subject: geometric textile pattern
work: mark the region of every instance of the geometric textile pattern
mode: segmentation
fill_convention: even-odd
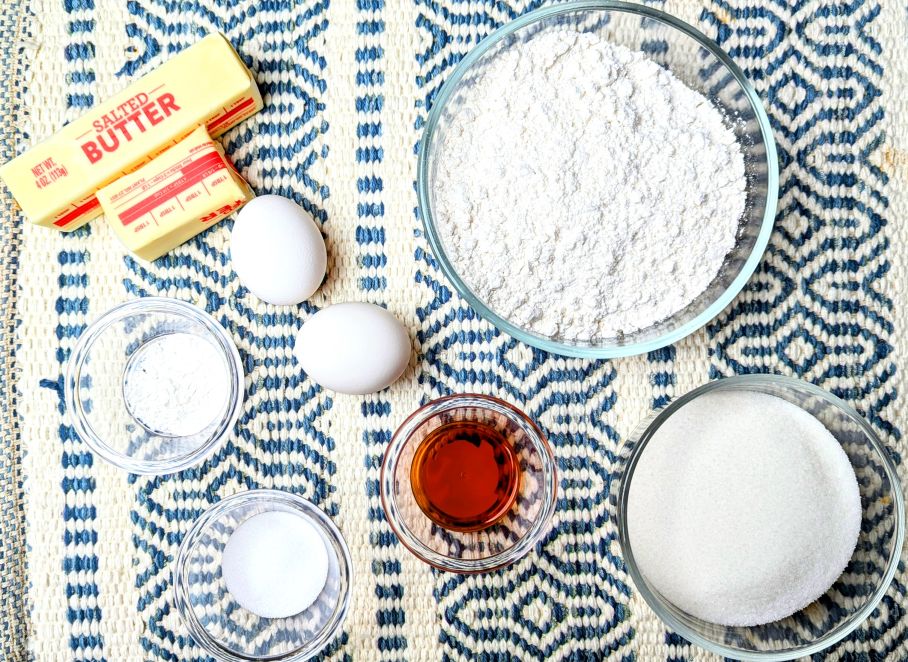
[[[777,371],[810,380],[853,404],[888,442],[894,459],[905,469],[898,443],[903,433],[894,420],[897,369],[892,342],[894,310],[898,296],[885,282],[892,269],[892,241],[886,227],[895,220],[890,214],[889,193],[893,183],[890,170],[879,162],[886,147],[886,109],[882,92],[882,46],[874,32],[882,11],[878,2],[823,3],[773,3],[758,7],[748,3],[719,1],[706,5],[701,16],[703,28],[740,64],[764,100],[778,148],[780,163],[780,198],[776,229],[762,264],[744,292],[709,328],[712,374],[721,375]],[[861,648],[887,634],[872,647],[873,654],[885,659],[908,642],[907,574],[901,572],[876,612],[846,640],[827,652],[834,654]]]
[[[4,225],[0,237],[0,309],[5,331],[0,347],[0,647],[6,658],[43,661],[207,661],[176,614],[171,585],[172,562],[181,541],[198,515],[225,496],[262,486],[295,492],[316,504],[339,525],[350,548],[355,574],[350,610],[341,634],[320,656],[328,660],[704,660],[713,658],[665,628],[638,595],[624,567],[609,506],[616,455],[625,438],[648,412],[709,379],[752,371],[799,375],[854,403],[885,440],[907,481],[903,379],[908,360],[904,293],[908,282],[908,100],[902,92],[908,66],[908,11],[897,3],[752,0],[654,0],[651,4],[696,26],[720,44],[752,79],[771,120],[780,160],[779,213],[766,255],[745,290],[706,328],[667,348],[627,359],[588,361],[551,355],[522,344],[478,316],[446,281],[424,237],[415,199],[416,149],[428,112],[447,76],[476,43],[501,25],[544,3],[537,0],[17,0],[0,7],[0,32],[11,45],[0,56],[3,89],[0,159],[22,151],[211,31],[224,32],[255,76],[266,107],[221,137],[226,153],[257,193],[289,196],[311,213],[327,241],[329,278],[309,301],[293,308],[264,304],[239,283],[230,263],[230,218],[151,264],[130,257],[101,217],[68,235],[25,224],[3,192]],[[419,405],[442,395],[465,392],[493,394],[520,407],[539,423],[553,445],[559,471],[558,502],[551,529],[530,554],[506,569],[474,577],[440,573],[419,562],[399,543],[382,513],[378,480],[385,448],[396,426]],[[63,375],[70,352],[84,327],[113,305],[142,296],[169,296],[201,306],[227,329],[238,347],[245,373],[245,400],[233,435],[212,457],[196,467],[165,477],[129,476],[92,455],[74,432],[62,404]],[[342,301],[367,301],[385,307],[407,325],[415,352],[400,382],[373,396],[347,396],[322,389],[302,372],[292,355],[297,331],[317,310]],[[870,620],[825,656],[853,660],[908,659],[908,576],[903,570]]]

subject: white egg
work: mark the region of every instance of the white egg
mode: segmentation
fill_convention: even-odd
[[[333,305],[318,312],[305,323],[296,338],[294,353],[303,369],[311,379],[326,388],[346,394],[364,394],[376,392],[388,386],[398,379],[408,364],[411,351],[409,336],[404,326],[388,311],[374,304],[353,302]]]
[[[326,248],[321,234],[311,215],[293,201],[277,195],[263,195],[247,203],[239,213],[234,224],[230,240],[233,268],[242,284],[263,301],[278,305],[294,305],[306,300],[317,290],[325,276],[327,261]]]

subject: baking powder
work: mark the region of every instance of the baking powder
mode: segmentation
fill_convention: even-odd
[[[745,202],[745,171],[741,150],[719,111],[704,97],[642,54],[610,43],[593,34],[562,28],[547,30],[502,52],[477,73],[475,84],[465,87],[461,103],[439,138],[433,205],[442,241],[456,270],[475,294],[493,310],[523,328],[549,337],[573,341],[591,341],[643,329],[683,309],[710,285],[734,245]]]
[[[169,333],[153,338],[138,348],[132,356],[125,370],[123,391],[126,408],[135,420],[150,432],[164,436],[185,437],[201,432],[223,415],[230,392],[230,376],[225,359],[214,344],[202,337],[188,333]]]

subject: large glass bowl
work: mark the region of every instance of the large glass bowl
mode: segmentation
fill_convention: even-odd
[[[420,145],[417,179],[419,208],[429,243],[442,271],[468,303],[483,317],[517,339],[536,347],[563,355],[596,358],[636,355],[670,344],[700,328],[730,303],[756,268],[769,239],[776,210],[778,187],[778,164],[770,125],[757,95],[737,65],[716,44],[693,27],[665,13],[645,6],[620,2],[583,1],[540,8],[509,23],[479,43],[455,68],[434,100]],[[655,325],[621,336],[589,343],[572,342],[556,337],[546,337],[510,322],[492,309],[469,288],[450,260],[435,218],[435,174],[439,161],[439,145],[452,118],[462,112],[483,112],[465,107],[464,91],[476,84],[477,74],[505,51],[516,48],[544,29],[555,26],[569,26],[581,32],[594,32],[614,43],[643,52],[692,88],[700,92],[722,111],[743,150],[746,174],[746,204],[734,249],[726,256],[725,263],[708,288],[687,307]]]
[[[895,468],[885,447],[868,423],[847,403],[808,382],[776,375],[750,375],[718,380],[697,388],[644,419],[631,434],[619,455],[614,469],[615,481],[611,499],[624,561],[633,582],[653,611],[671,628],[687,640],[728,658],[747,660],[785,660],[811,655],[841,640],[861,624],[877,606],[890,585],[898,565],[904,539],[904,499]],[[862,509],[862,521],[857,545],[850,562],[835,584],[819,599],[787,618],[763,625],[749,627],[717,625],[695,617],[673,604],[648,582],[637,566],[628,531],[627,502],[638,461],[658,429],[684,405],[706,394],[721,390],[757,392],[781,398],[799,407],[819,420],[840,444],[850,460],[857,479]]]

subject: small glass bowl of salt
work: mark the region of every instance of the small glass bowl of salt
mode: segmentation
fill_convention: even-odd
[[[615,464],[616,482],[612,497],[622,554],[633,582],[653,611],[676,633],[710,651],[730,658],[748,660],[787,660],[816,653],[846,637],[872,613],[888,589],[897,567],[904,539],[904,501],[895,466],[877,433],[849,404],[810,383],[777,375],[747,375],[718,380],[697,388],[650,415],[631,433]]]
[[[100,317],[82,333],[70,357],[65,383],[65,403],[76,434],[96,453],[113,464],[136,474],[157,475],[169,474],[197,464],[213,453],[232,431],[240,412],[243,396],[243,371],[239,354],[227,331],[213,318],[192,304],[168,298],[148,297],[119,304]]]
[[[302,662],[322,652],[340,631],[349,607],[352,584],[352,559],[341,532],[323,511],[299,495],[276,490],[256,489],[226,497],[203,513],[184,537],[173,566],[173,588],[176,607],[196,643],[215,659],[227,662]]]

